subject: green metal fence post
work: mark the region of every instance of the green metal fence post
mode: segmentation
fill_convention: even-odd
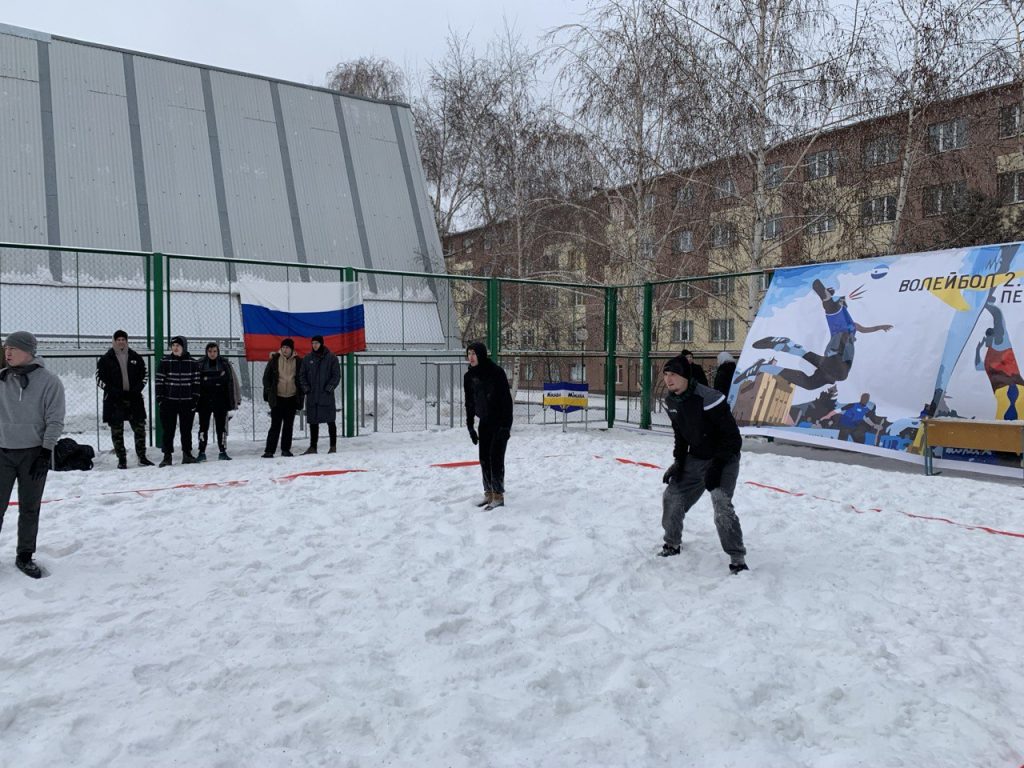
[[[617,288],[608,286],[605,290],[605,338],[606,360],[605,395],[607,425],[610,429],[614,426],[616,411],[616,376],[617,328]]]
[[[500,354],[500,339],[501,335],[500,312],[500,283],[497,278],[491,277],[487,283],[487,344],[489,355],[492,359],[497,360]]]
[[[651,392],[652,388],[650,355],[651,351],[651,339],[653,307],[653,285],[646,282],[643,287],[643,315],[641,349],[641,386],[640,425],[641,429],[651,429]]]
[[[356,406],[357,386],[357,362],[355,353],[347,353],[345,357],[345,422],[344,437],[355,437],[357,433]],[[355,282],[357,278],[356,271],[350,267],[345,267],[343,271],[343,279],[347,282]]]
[[[159,253],[151,253],[152,265],[151,271],[152,279],[153,325],[153,341],[151,349],[153,350],[151,380],[155,382],[156,374],[161,357],[165,335],[164,320],[165,322],[164,305],[166,299],[164,287],[164,256]],[[157,447],[163,447],[163,433],[159,411],[159,402],[151,408],[155,430],[155,442]]]

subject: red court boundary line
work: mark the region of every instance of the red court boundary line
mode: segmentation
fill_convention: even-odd
[[[275,478],[273,478],[273,482],[278,483],[285,483],[301,477],[320,477],[333,476],[354,473],[363,473],[369,471],[365,469],[335,469],[333,470],[316,470],[296,473]]]
[[[905,512],[897,509],[898,513],[909,518],[941,522],[968,530],[977,530],[996,535],[1024,539],[1024,533],[1003,530],[981,525],[974,525],[963,523],[942,517]],[[762,489],[797,497],[807,496],[807,494],[749,480],[744,483]],[[850,508],[855,512],[861,514],[868,512],[883,512],[883,509],[877,508],[860,509],[849,503]],[[844,502],[817,496],[809,496],[812,498],[838,504],[846,504]]]

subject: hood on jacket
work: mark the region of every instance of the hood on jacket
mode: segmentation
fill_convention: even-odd
[[[170,345],[177,343],[182,346],[182,357],[190,357],[188,346],[187,338],[183,336],[177,335],[179,336],[172,337],[170,341]]]
[[[488,354],[487,347],[481,342],[473,342],[466,346],[467,352],[471,350],[477,355],[478,365],[483,365],[491,362]]]
[[[736,362],[734,357],[727,351],[723,351],[718,353],[717,360],[719,366],[728,362]]]

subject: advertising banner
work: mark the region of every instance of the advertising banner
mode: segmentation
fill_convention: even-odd
[[[1016,243],[778,269],[751,328],[738,364],[729,399],[744,434],[762,434],[921,461],[921,418],[926,415],[989,420],[1024,420],[1024,384],[1013,343],[1024,345],[1024,244]],[[1019,467],[1019,457],[985,451],[948,449],[942,458],[972,461],[994,466]]]

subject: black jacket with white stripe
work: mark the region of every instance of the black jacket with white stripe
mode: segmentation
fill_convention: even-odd
[[[726,460],[740,452],[742,445],[740,433],[724,395],[716,390],[691,380],[688,389],[681,395],[669,392],[665,399],[665,406],[672,423],[675,440],[673,455],[677,461],[683,462],[688,454],[698,459],[713,459]]]

